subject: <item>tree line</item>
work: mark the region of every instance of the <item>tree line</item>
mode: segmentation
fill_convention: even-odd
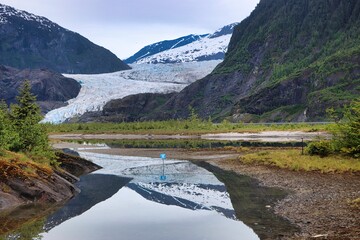
[[[19,95],[17,97],[18,104],[12,104],[9,109],[7,105],[3,99],[0,103],[0,150],[7,150],[15,152],[22,152],[30,156],[34,160],[39,162],[52,164],[56,163],[56,159],[54,151],[52,151],[48,138],[45,126],[39,123],[42,119],[40,108],[36,103],[36,97],[31,92],[31,87],[29,81],[25,81],[23,85],[19,91]]]

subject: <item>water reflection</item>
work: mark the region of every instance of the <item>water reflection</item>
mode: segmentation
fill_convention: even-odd
[[[80,215],[88,210],[100,202],[104,201],[111,197],[116,193],[124,186],[132,180],[129,178],[124,178],[116,176],[111,175],[97,174],[92,174],[81,177],[80,181],[76,184],[81,190],[80,194],[74,198],[70,200],[67,204],[50,216],[47,219],[43,227],[46,232],[66,221],[67,220]]]
[[[185,161],[167,160],[166,169],[167,182],[159,181],[162,170],[162,160],[153,158],[114,156],[103,154],[80,152],[81,156],[91,160],[104,167],[97,173],[104,174],[110,174],[128,179],[132,178],[131,182],[126,185],[110,198],[94,206],[82,214],[67,221],[49,231],[42,234],[43,239],[112,239],[116,238],[127,239],[221,239],[258,239],[257,235],[249,228],[241,222],[236,220],[235,213],[228,194],[223,183],[217,180],[215,176],[206,170]],[[65,219],[63,215],[54,219]],[[67,214],[70,210],[64,210]]]

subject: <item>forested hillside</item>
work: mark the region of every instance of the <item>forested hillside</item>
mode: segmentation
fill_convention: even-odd
[[[168,117],[185,117],[188,113],[187,106],[192,106],[204,118],[211,116],[215,119],[229,118],[236,121],[289,121],[324,120],[326,116],[326,109],[330,107],[339,108],[353,99],[359,97],[360,85],[360,2],[355,0],[308,0],[304,1],[290,0],[261,0],[252,14],[235,28],[224,62],[217,67],[212,74],[186,88],[179,94],[166,103],[162,110],[168,113]]]

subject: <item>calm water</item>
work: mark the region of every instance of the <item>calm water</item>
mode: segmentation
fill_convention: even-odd
[[[128,182],[109,198],[93,206],[79,215],[71,218],[52,228],[48,227],[47,232],[40,234],[45,239],[150,239],[183,239],[259,239],[252,229],[236,219],[234,210],[225,187],[214,175],[204,169],[185,161],[167,160],[164,166],[162,160],[153,158],[139,157],[111,156],[111,155],[80,152],[81,156],[91,160],[104,167],[96,173],[84,177],[78,185],[84,189],[96,177],[99,182],[103,178],[114,177],[105,184],[100,184],[99,192],[104,191],[111,194],[111,190],[106,189],[108,185],[118,184],[115,189]],[[74,200],[65,207],[67,213],[73,212],[77,208],[85,205]],[[83,193],[88,195],[83,201],[87,201],[94,198],[101,199],[100,197],[89,196],[89,191],[84,191],[77,197],[80,198]],[[164,171],[166,177],[166,181],[159,180]],[[59,217],[53,217],[52,222],[58,222]],[[62,219],[66,219],[66,214],[60,214]]]
[[[163,240],[167,239],[178,240],[191,239],[202,240],[223,239],[227,240],[238,239],[250,240],[259,238],[255,232],[236,217],[242,212],[247,215],[247,209],[256,208],[250,212],[251,220],[244,219],[246,223],[254,228],[258,234],[262,235],[260,229],[267,232],[272,229],[267,226],[273,222],[282,227],[279,231],[287,231],[288,226],[272,218],[272,214],[264,208],[267,203],[263,202],[249,201],[248,197],[258,193],[251,189],[255,186],[238,187],[231,192],[232,198],[241,198],[236,200],[236,212],[234,208],[230,196],[224,184],[210,172],[189,162],[169,159],[163,161],[159,158],[133,157],[91,153],[84,149],[79,152],[80,156],[88,159],[103,167],[103,169],[83,177],[77,184],[81,190],[80,194],[63,206],[54,207],[30,206],[15,211],[0,219],[11,223],[16,222],[20,219],[26,224],[4,237],[0,235],[0,239],[68,239],[81,240],[102,239]],[[236,182],[236,186],[243,185],[244,178],[248,183],[247,178],[225,174],[229,179],[223,177],[218,172],[217,176],[223,181],[229,183]],[[166,175],[166,180],[159,180],[162,175]],[[262,223],[264,215],[268,222]],[[258,210],[258,216],[252,216]],[[24,217],[28,211],[29,218]],[[262,188],[260,194],[265,193]],[[258,195],[256,199],[264,197]]]

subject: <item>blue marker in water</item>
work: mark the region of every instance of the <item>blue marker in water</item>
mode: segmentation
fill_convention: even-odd
[[[166,159],[166,155],[167,154],[164,153],[160,154],[160,158],[163,160],[162,175],[160,176],[160,180],[163,181],[167,180],[166,179],[166,177],[164,173],[164,160]]]

